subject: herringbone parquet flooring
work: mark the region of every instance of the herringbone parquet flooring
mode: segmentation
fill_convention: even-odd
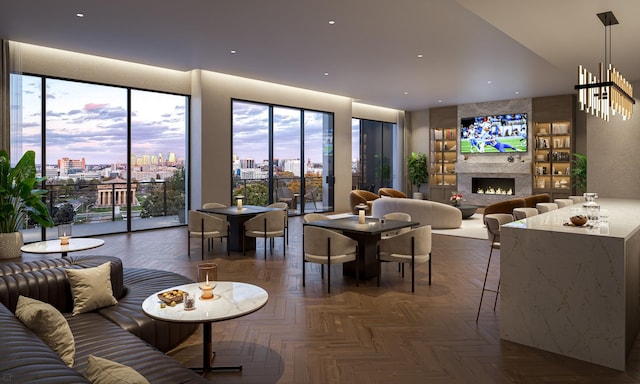
[[[223,244],[215,241],[212,253],[206,255],[206,260],[218,263],[218,280],[243,281],[259,285],[269,292],[269,301],[265,307],[251,315],[214,324],[213,333],[216,364],[243,364],[243,372],[214,372],[206,377],[214,383],[345,383],[349,384],[410,383],[640,383],[640,346],[635,346],[629,358],[627,372],[620,372],[500,340],[499,335],[499,309],[493,313],[493,296],[489,295],[477,325],[475,320],[488,254],[488,241],[433,235],[433,286],[427,286],[427,264],[419,265],[416,270],[416,293],[410,293],[410,273],[402,280],[395,264],[384,265],[381,287],[376,287],[375,280],[362,282],[358,288],[352,279],[342,277],[340,266],[332,271],[332,294],[326,294],[326,280],[321,280],[319,266],[308,263],[306,288],[302,287],[301,218],[290,218],[290,239],[284,259],[281,239],[277,239],[274,254],[263,260],[262,241],[258,239],[258,251],[246,254],[236,253],[226,256]],[[168,229],[102,237],[106,242],[105,246],[84,253],[121,256],[126,267],[140,267],[172,270],[195,278],[196,265],[200,262],[200,243],[193,239],[191,259],[186,256],[186,228]],[[201,330],[169,354],[188,365],[199,365],[201,361]],[[498,272],[497,267],[491,273],[491,284],[497,283]],[[26,261],[46,257],[37,255],[24,255]]]

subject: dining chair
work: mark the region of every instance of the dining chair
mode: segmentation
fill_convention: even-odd
[[[268,208],[279,208],[284,210],[285,212],[285,226],[286,240],[286,244],[288,244],[289,237],[288,220],[288,214],[289,204],[285,202],[278,202],[267,205]]]
[[[244,223],[243,238],[243,255],[246,255],[246,252],[244,238],[247,237],[264,238],[264,258],[266,261],[267,249],[267,239],[272,239],[276,237],[283,237],[283,256],[286,256],[285,232],[286,212],[283,210],[275,210],[259,214],[248,220]],[[270,241],[270,250],[273,255],[273,242]]]
[[[574,204],[584,203],[586,200],[586,198],[584,196],[572,195],[568,197],[573,201]]]
[[[306,192],[304,196],[304,200],[305,202],[309,200],[311,200],[313,203],[314,209],[317,209],[316,202],[316,194],[319,188],[320,187],[316,185],[316,186],[311,187],[309,191]]]
[[[402,277],[404,277],[404,263],[410,264],[411,270],[411,292],[415,292],[415,268],[416,264],[428,262],[429,271],[428,274],[428,284],[431,285],[432,244],[431,229],[431,225],[425,225],[383,240],[379,241],[377,260],[378,258],[378,272],[377,285],[380,286],[381,262],[385,261],[402,263]]]
[[[310,213],[304,215],[303,220],[306,224],[307,223],[315,221],[328,220],[331,218],[327,215],[316,213]]]
[[[487,280],[491,262],[492,254],[494,249],[500,249],[500,227],[503,225],[513,221],[514,219],[512,214],[497,213],[495,214],[490,214],[485,216],[485,221],[490,241],[490,251],[482,289],[481,296],[476,319],[476,323],[478,323],[480,311],[485,291],[494,292],[496,295],[493,310],[495,311],[497,305],[497,301],[500,290],[500,279],[498,280],[498,284],[495,290],[486,288]]]
[[[305,286],[306,272],[306,263],[309,262],[321,264],[322,267],[327,264],[327,292],[331,293],[331,264],[342,264],[357,260],[357,255],[358,245],[357,241],[346,236],[331,230],[323,228],[311,226],[304,226],[303,233],[303,258],[302,279],[303,287]],[[359,286],[359,279],[358,268],[356,268],[356,286]],[[322,269],[322,278],[324,278],[324,274]]]
[[[204,203],[202,206],[203,209],[219,208],[223,208],[227,206],[225,205],[220,203],[214,202],[210,202],[208,203]]]
[[[294,205],[295,195],[292,189],[288,187],[284,186],[282,186],[277,188],[276,193],[277,198],[277,202],[283,202],[287,204],[288,208],[292,209],[295,208]]]
[[[520,220],[529,217],[534,216],[538,214],[538,210],[535,208],[525,207],[522,207],[518,208],[514,208],[513,210],[513,214],[514,220]]]
[[[554,203],[556,203],[559,209],[560,208],[561,208],[575,204],[574,203],[574,201],[572,199],[568,198],[557,198],[559,199],[554,199]]]
[[[555,203],[538,203],[537,202],[536,207],[539,213],[544,213],[559,209],[558,208],[558,205]]]
[[[227,248],[227,255],[230,255],[229,242],[229,224],[227,220],[224,220],[217,216],[208,214],[194,210],[189,210],[188,215],[188,258],[191,255],[190,250],[191,238],[201,238],[201,259],[204,260],[204,239],[210,240],[216,238],[226,238]],[[211,244],[208,242],[208,249],[210,249]]]
[[[393,220],[411,222],[411,215],[407,213],[403,212],[391,212],[381,216],[381,219],[388,220]],[[408,226],[407,228],[403,228],[396,230],[388,231],[381,233],[381,238],[384,239],[388,238],[407,232],[411,230]]]

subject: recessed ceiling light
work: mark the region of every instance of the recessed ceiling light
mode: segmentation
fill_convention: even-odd
[[[440,99],[436,102],[441,103],[444,101],[441,99]]]
[[[329,74],[330,73],[326,72],[325,71],[324,76],[328,76]]]
[[[418,54],[417,56],[418,58],[422,58],[425,56],[422,54]]]
[[[330,25],[334,25],[335,23],[335,21],[334,20],[330,20],[329,23]]]
[[[490,80],[486,82],[488,83],[486,84],[492,84],[492,81]]]
[[[408,95],[408,92],[406,91],[405,90],[404,95]]]
[[[521,93],[519,91],[515,91],[515,94],[518,95]]]
[[[232,54],[236,54],[238,52],[235,50],[230,50],[231,55]]]
[[[84,16],[84,14],[82,13],[76,13],[76,16],[79,18],[83,18]]]

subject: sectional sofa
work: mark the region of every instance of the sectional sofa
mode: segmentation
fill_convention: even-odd
[[[0,264],[0,326],[1,332],[0,363],[0,379],[12,383],[86,383],[91,382],[86,378],[88,357],[92,355],[122,364],[133,369],[151,383],[208,383],[203,378],[164,353],[175,347],[188,338],[197,328],[197,324],[182,324],[159,321],[147,317],[141,310],[142,301],[154,292],[174,286],[192,282],[189,278],[171,272],[146,269],[123,268],[121,260],[115,257],[95,256],[85,256],[52,259],[30,262]],[[75,356],[73,366],[69,367],[54,350],[14,315],[20,295],[50,304],[63,314],[72,332],[75,345]],[[66,269],[86,269],[103,265],[110,261],[112,292],[118,303],[84,313],[73,315],[74,302]]]

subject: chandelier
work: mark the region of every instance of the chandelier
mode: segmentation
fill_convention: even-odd
[[[634,103],[632,86],[611,63],[611,26],[619,23],[612,11],[596,14],[605,27],[605,62],[599,64],[599,72],[597,76],[589,72],[580,64],[579,69],[579,84],[574,86],[578,93],[578,104],[580,109],[599,117],[608,122],[611,115],[620,114],[624,120],[631,119]]]

